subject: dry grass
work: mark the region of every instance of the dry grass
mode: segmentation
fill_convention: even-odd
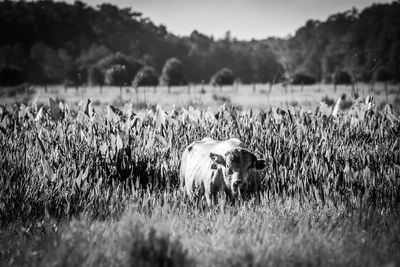
[[[84,218],[56,224],[48,219],[28,230],[8,228],[7,235],[1,235],[1,243],[7,242],[8,246],[2,248],[2,263],[11,266],[192,266],[357,266],[378,266],[390,263],[400,263],[400,224],[397,214],[383,216],[377,213],[372,214],[368,219],[359,224],[357,213],[350,213],[343,207],[319,207],[312,205],[301,206],[297,201],[291,199],[271,201],[264,200],[261,204],[247,202],[232,206],[207,210],[198,209],[186,203],[174,201],[177,194],[149,195],[143,198],[143,204],[131,204],[120,218],[101,221],[92,221]]]
[[[328,96],[336,101],[342,94],[347,94],[347,99],[351,100],[351,86],[338,86],[335,92],[332,85],[319,84],[310,86],[305,86],[302,90],[300,86],[291,86],[290,90],[285,91],[283,87],[279,84],[273,86],[270,93],[268,84],[257,84],[255,94],[252,85],[224,86],[222,91],[209,85],[191,85],[188,90],[188,86],[174,87],[171,88],[171,93],[169,93],[166,87],[158,86],[155,91],[153,87],[145,87],[139,88],[138,93],[132,88],[128,87],[123,91],[122,100],[121,99],[119,87],[114,87],[104,86],[101,91],[99,87],[70,88],[65,90],[63,86],[49,86],[45,91],[43,87],[37,86],[33,90],[37,93],[31,97],[31,101],[37,99],[37,103],[46,103],[50,97],[61,99],[71,104],[75,104],[88,98],[97,103],[102,104],[114,104],[132,102],[136,108],[141,109],[151,105],[160,104],[163,108],[170,109],[172,105],[181,106],[186,106],[190,105],[200,108],[209,107],[215,111],[223,103],[231,103],[236,106],[240,106],[246,109],[253,108],[261,108],[293,106],[293,103],[303,108],[310,109],[317,107],[324,97]],[[386,97],[383,84],[378,83],[374,86],[375,90],[371,91],[368,85],[360,83],[357,86],[360,97],[365,97],[368,95],[375,95],[378,108],[382,103],[386,103]],[[395,99],[400,93],[399,85],[391,85],[388,97],[388,102],[396,106]],[[2,97],[1,103],[13,103],[16,101],[26,101],[26,96],[17,94],[10,97]]]
[[[22,105],[13,109],[0,109],[0,263],[5,266],[288,266],[376,266],[400,262],[400,222],[399,218],[400,182],[399,116],[387,109],[372,115],[355,117],[346,113],[340,113],[334,118],[320,109],[309,112],[299,109],[249,111],[225,106],[220,108],[217,115],[205,109],[183,109],[167,114],[159,107],[134,116],[128,110],[99,112],[92,114],[90,105],[63,107],[52,101],[49,109]],[[179,161],[182,150],[190,143],[205,136],[221,139],[237,136],[268,160],[268,167],[263,177],[260,203],[252,199],[231,205],[221,205],[210,209],[188,203],[177,189]]]

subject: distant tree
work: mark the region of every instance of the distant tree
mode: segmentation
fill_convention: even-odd
[[[63,82],[73,65],[88,68],[99,63],[98,67],[104,72],[116,64],[125,65],[130,73],[129,84],[143,66],[135,60],[140,59],[160,72],[168,58],[177,57],[185,64],[185,81],[199,83],[215,74],[220,68],[229,67],[243,83],[274,83],[280,78],[279,62],[285,62],[294,73],[307,73],[318,81],[329,76],[338,69],[351,69],[360,74],[370,72],[378,63],[391,72],[393,79],[400,80],[400,49],[399,18],[400,6],[399,1],[373,5],[359,12],[355,9],[331,15],[326,21],[309,20],[292,35],[287,38],[268,38],[263,40],[239,41],[228,32],[225,36],[218,40],[195,31],[188,37],[177,37],[167,31],[166,27],[162,25],[156,26],[150,19],[142,17],[140,13],[111,4],[102,4],[94,8],[80,1],[70,4],[59,1],[0,1],[0,66],[15,66],[25,71],[28,81],[41,84]]]
[[[88,75],[88,79],[89,85],[94,86],[99,86],[101,91],[103,85],[105,84],[105,75],[103,71],[98,67],[97,66],[93,66],[89,68]]]
[[[353,80],[352,76],[347,72],[342,70],[334,72],[333,81],[335,85],[348,85],[352,84]]]
[[[298,73],[294,75],[292,82],[293,85],[311,85],[316,83],[316,79],[313,77],[307,74],[303,73]]]
[[[285,71],[282,65],[278,60],[276,55],[272,52],[269,46],[265,44],[259,44],[255,45],[254,54],[254,67],[255,79],[251,82],[264,83],[268,83],[272,84],[281,82],[283,79],[283,75]]]
[[[88,73],[87,69],[74,66],[67,71],[66,77],[65,84],[64,85],[77,87],[82,86],[87,83],[88,77]]]
[[[7,86],[13,86],[21,84],[25,81],[24,75],[23,71],[19,68],[11,66],[12,67],[2,67],[0,70],[0,85]]]
[[[168,88],[171,86],[182,85],[186,85],[187,83],[186,77],[185,77],[184,73],[183,66],[180,60],[176,58],[171,58],[166,61],[166,62],[163,68],[161,77],[160,78],[160,83],[168,86]]]
[[[378,69],[376,73],[376,81],[382,82],[384,83],[384,87],[386,96],[386,102],[388,102],[388,83],[393,77],[392,75],[386,68],[382,67]]]
[[[392,74],[385,68],[381,68],[377,70],[376,75],[376,81],[381,82],[387,82],[391,80],[392,78]]]
[[[61,83],[65,79],[68,65],[61,59],[56,51],[42,42],[38,42],[32,46],[30,53],[30,58],[33,63],[28,76],[29,81],[38,84],[45,84],[43,85]]]
[[[363,73],[362,71],[361,78],[362,82],[370,82],[372,78],[373,75],[372,75],[370,71],[364,71]]]
[[[132,80],[135,76],[138,71],[144,66],[134,58],[121,53],[117,52],[106,57],[100,60],[96,65],[105,72],[109,72],[109,71],[119,65],[119,73],[123,68],[123,76],[118,76],[117,83],[112,81],[112,85],[122,86],[125,85],[130,85]]]
[[[89,66],[97,64],[100,60],[108,57],[112,53],[108,48],[103,45],[98,46],[100,45],[92,44],[88,50],[82,50],[80,54],[76,59],[76,63],[82,66],[89,67]]]
[[[156,86],[159,84],[159,80],[156,72],[154,69],[154,68],[147,66],[138,71],[138,72],[132,82],[133,86]]]
[[[14,44],[16,45],[9,45],[1,46],[0,49],[0,66],[2,67],[7,66],[11,66],[22,69],[27,66],[26,65],[26,64],[29,59],[30,58],[25,55],[23,47],[19,44]]]
[[[122,98],[122,87],[127,85],[130,84],[126,81],[129,81],[130,76],[126,66],[117,64],[112,66],[106,71],[105,78],[105,80],[106,84],[110,85],[119,86],[120,88],[120,94]]]
[[[227,68],[223,68],[213,75],[210,82],[211,82],[212,85],[216,85],[220,86],[227,85],[232,85],[234,82],[235,78],[233,73],[231,69]]]
[[[390,52],[388,57],[389,59],[388,63],[387,63],[386,67],[391,70],[392,76],[391,78],[395,80],[400,81],[400,36],[396,41],[395,40],[391,46]]]

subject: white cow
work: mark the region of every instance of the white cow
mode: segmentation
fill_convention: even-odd
[[[255,171],[266,168],[265,160],[259,159],[251,152],[245,148],[244,144],[239,139],[231,139],[224,141],[217,141],[210,138],[205,138],[200,141],[193,142],[184,150],[181,161],[180,176],[181,189],[191,198],[205,196],[206,200],[209,205],[216,200],[217,192],[225,191],[227,196],[233,199],[245,191],[257,191],[261,183],[259,173]]]

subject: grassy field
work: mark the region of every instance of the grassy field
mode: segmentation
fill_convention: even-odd
[[[226,88],[220,93],[217,88],[217,97],[232,95],[231,104],[238,105],[248,95],[249,106],[242,108],[228,105],[216,107],[222,103],[212,97],[212,92],[192,96],[203,100],[196,107],[169,109],[174,99],[182,99],[187,93],[184,89],[172,88],[172,93],[158,92],[151,98],[149,93],[145,98],[161,105],[136,113],[135,99],[120,112],[102,104],[114,102],[119,93],[97,97],[92,88],[79,97],[73,88],[66,91],[50,87],[47,94],[36,89],[38,100],[27,106],[19,105],[0,107],[0,265],[5,266],[367,266],[400,266],[400,116],[388,106],[371,114],[362,105],[352,112],[344,110],[335,118],[324,108],[314,108],[326,92],[321,91],[310,105],[288,106],[283,113],[262,104],[261,96],[266,97],[261,86],[255,94],[239,91],[236,96]],[[178,172],[181,152],[189,144],[206,136],[221,140],[231,137],[240,138],[269,163],[263,174],[261,196],[237,202],[233,205],[220,200],[218,206],[210,208],[188,202],[179,191]],[[274,87],[269,100],[280,106],[290,94],[273,97]],[[66,101],[68,105],[46,101],[50,93]],[[300,92],[293,92],[293,100],[300,102],[307,97]],[[88,95],[93,103],[75,104]],[[303,91],[316,92],[310,86]],[[390,99],[395,100],[395,93],[390,93]]]
[[[72,105],[77,104],[89,98],[96,105],[112,104],[116,106],[129,102],[138,110],[156,104],[168,109],[173,105],[180,106],[189,106],[204,108],[209,107],[215,112],[222,103],[230,103],[247,109],[251,108],[256,109],[261,108],[295,106],[310,109],[316,108],[325,96],[335,101],[345,93],[347,101],[352,101],[352,86],[338,85],[335,91],[333,85],[320,84],[309,86],[288,86],[285,90],[280,83],[270,87],[264,84],[225,86],[221,88],[208,85],[195,85],[176,87],[171,87],[169,93],[167,87],[140,87],[137,92],[133,87],[123,87],[122,92],[122,99],[119,87],[83,87],[66,89],[62,86],[48,86],[46,90],[43,86],[34,86],[28,96],[25,92],[14,93],[10,90],[4,90],[0,97],[2,103],[11,103],[29,100],[35,100],[39,103],[47,103],[50,97],[62,100]],[[373,86],[360,83],[355,87],[355,91],[363,98],[369,95],[375,96],[377,106],[381,107],[384,103],[390,103],[396,107],[400,105],[400,85],[389,84],[386,92],[384,84],[378,83]]]

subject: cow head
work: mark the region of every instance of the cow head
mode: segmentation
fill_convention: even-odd
[[[212,161],[211,168],[215,170],[220,166],[224,174],[224,179],[227,186],[231,189],[233,196],[235,196],[240,193],[240,189],[248,182],[248,178],[251,172],[255,169],[261,170],[265,168],[266,164],[265,160],[261,159],[257,159],[255,155],[246,149],[242,148],[235,148],[222,155],[217,154],[213,153],[210,153],[210,157]]]

